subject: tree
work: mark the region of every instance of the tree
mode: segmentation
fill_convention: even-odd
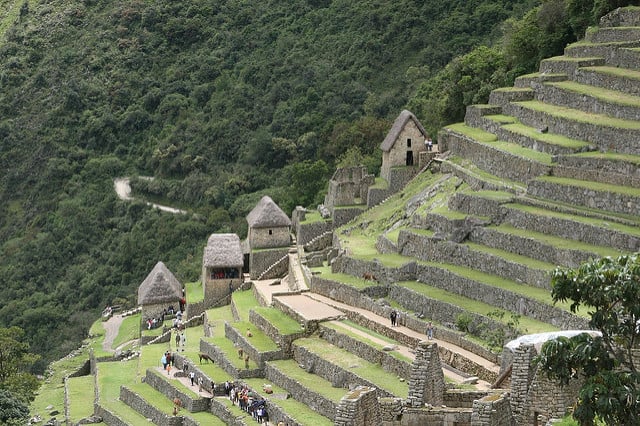
[[[592,309],[589,326],[601,332],[600,337],[584,333],[570,338],[564,337],[544,343],[537,362],[547,376],[566,384],[570,379],[577,378],[584,380],[579,392],[577,406],[573,415],[582,425],[593,425],[596,417],[608,424],[627,425],[636,425],[640,423],[640,313],[640,253],[614,258],[608,257],[586,263],[576,269],[556,269],[552,274],[552,297],[555,302],[571,301],[571,311],[575,312],[582,306]]]
[[[0,388],[0,424],[10,426],[25,425],[29,414],[28,406],[18,398],[17,398],[10,392]]]
[[[29,373],[29,370],[40,356],[29,353],[29,344],[24,341],[24,331],[20,328],[15,326],[8,328],[0,328],[0,390],[4,390],[10,392],[12,397],[26,404],[33,400],[34,393],[38,386],[35,376]],[[8,404],[13,407],[13,403],[9,400]]]

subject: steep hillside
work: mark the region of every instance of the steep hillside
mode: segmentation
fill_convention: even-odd
[[[33,350],[44,356],[37,369],[75,347],[85,335],[92,318],[107,304],[131,303],[134,288],[159,258],[168,264],[183,281],[196,278],[201,250],[197,243],[216,230],[244,232],[244,216],[265,191],[284,206],[313,205],[335,160],[350,146],[358,146],[370,160],[388,125],[388,120],[406,101],[417,81],[441,68],[450,58],[494,37],[498,25],[528,1],[346,2],[310,1],[291,6],[288,2],[268,1],[249,4],[243,1],[130,2],[57,0],[0,3],[3,40],[0,49],[0,240],[2,244],[0,283],[5,290],[0,310],[3,326],[17,325],[25,329]],[[112,191],[112,179],[127,175],[151,175],[168,178],[145,186],[145,194],[166,197],[195,214],[183,216],[161,214],[140,203],[122,204]]]

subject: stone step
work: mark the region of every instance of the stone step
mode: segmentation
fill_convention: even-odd
[[[591,86],[569,81],[560,82],[540,84],[535,87],[535,99],[539,101],[555,105],[574,109],[596,114],[603,114],[620,119],[631,120],[640,120],[640,96],[628,95],[622,92]]]
[[[511,142],[499,141],[494,134],[478,129],[469,127],[463,124],[448,126],[449,134],[447,145],[449,150],[455,154],[473,162],[479,168],[501,178],[525,182],[537,176],[549,174],[551,167],[551,155],[530,149]],[[505,164],[510,165],[505,168]]]
[[[638,251],[640,247],[640,228],[636,221],[626,221],[622,218],[607,214],[598,215],[591,211],[570,206],[520,197],[505,192],[485,191],[458,191],[449,203],[449,207],[465,214],[490,216],[493,223],[497,225],[508,225],[521,230],[579,242],[596,247],[610,247],[614,250],[625,251]],[[598,249],[598,253],[605,253]]]
[[[563,81],[568,79],[567,73],[561,72],[555,73],[549,72],[536,72],[538,73],[533,73],[516,77],[513,87],[526,89],[531,87],[532,82],[559,81]]]
[[[504,113],[517,117],[523,123],[536,128],[543,128],[543,130],[592,143],[600,149],[614,152],[632,154],[640,154],[640,147],[637,143],[640,138],[640,121],[619,119],[600,114],[588,113],[570,108],[551,105],[536,101],[527,101],[523,102],[514,102],[503,107]]]
[[[570,155],[559,155],[554,158],[556,164],[554,167],[553,176],[565,177],[582,180],[588,180],[615,185],[636,187],[634,188],[640,188],[640,156],[626,154],[613,154],[597,152],[590,152]]]
[[[528,87],[518,87],[514,86],[514,87],[501,88],[493,90],[490,94],[489,100],[489,104],[494,105],[501,106],[507,103],[515,101],[523,101],[532,100],[534,96],[533,90]]]
[[[506,249],[513,253],[546,262],[551,265],[574,268],[591,259],[618,254],[622,253],[607,247],[595,246],[579,242],[575,240],[555,236],[534,231],[517,228],[507,223],[498,225],[474,228],[469,236],[469,240],[491,247]]]
[[[378,388],[380,397],[393,397],[406,398],[408,394],[408,384],[398,380],[396,375],[386,371],[379,365],[371,363],[343,349],[328,343],[320,338],[311,337],[295,340],[293,347],[294,359],[303,369],[313,373],[331,382],[334,387],[343,388],[348,388],[354,385],[372,386]]]
[[[529,182],[527,194],[534,197],[552,200],[573,205],[583,206],[587,208],[613,212],[628,215],[638,215],[640,204],[640,189],[630,187],[606,184],[596,182],[550,176],[542,176]]]
[[[599,57],[603,58],[606,65],[617,67],[635,69],[640,69],[640,64],[628,61],[626,49],[631,49],[640,47],[640,40],[633,40],[631,41],[612,42],[600,43],[591,43],[583,41],[571,44],[565,47],[564,52],[565,56],[579,58],[586,58]]]
[[[529,80],[534,80],[539,82],[552,81],[560,81],[565,80],[575,74],[579,68],[598,66],[605,66],[604,58],[600,57],[579,57],[557,56],[541,60],[539,70],[541,71],[536,75],[530,75]]]
[[[629,95],[640,96],[640,71],[607,66],[581,67],[577,72],[573,80],[581,84],[598,87],[619,92],[625,93]]]
[[[553,133],[545,132],[519,122],[514,122],[501,125],[496,131],[496,135],[501,139],[511,141],[526,148],[553,155],[572,154],[578,152],[591,151],[595,149],[595,146],[587,142],[575,139],[569,138],[565,136]],[[484,120],[491,120],[493,116],[487,116]]]
[[[586,32],[584,40],[591,43],[596,43],[619,42],[627,40],[640,40],[640,27],[636,26],[630,26],[626,27],[602,27],[588,28]]]
[[[636,26],[640,26],[640,9],[636,7],[622,7],[612,11],[600,18],[599,26],[602,28],[605,27],[615,27]]]
[[[554,268],[553,264],[541,261],[504,250],[498,247],[484,245],[480,243],[467,241],[460,243],[440,238],[429,237],[428,235],[415,233],[410,230],[403,230],[398,240],[398,246],[403,248],[400,254],[417,258],[421,260],[446,263],[470,268],[490,274],[496,275],[509,280],[540,288],[550,289],[549,280],[549,272]],[[469,227],[468,236],[484,227],[482,226]]]
[[[520,182],[513,181],[505,178],[499,178],[477,167],[471,162],[460,157],[451,156],[450,158],[438,160],[442,172],[451,174],[458,177],[475,190],[482,190],[480,189],[490,190],[514,192],[522,193],[526,191],[525,185]],[[446,135],[446,132],[442,132],[438,135]]]
[[[268,362],[265,369],[265,378],[286,391],[296,400],[306,405],[319,414],[329,419],[334,420],[336,410],[340,400],[348,390],[334,387],[331,382],[301,367],[296,361],[290,359],[277,361]]]
[[[545,289],[526,285],[494,275],[457,265],[431,262],[419,262],[416,269],[416,277],[418,281],[489,304],[501,309],[529,317],[555,326],[562,329],[581,328],[587,326],[586,312],[578,316],[569,312],[569,303],[552,303],[550,292]]]

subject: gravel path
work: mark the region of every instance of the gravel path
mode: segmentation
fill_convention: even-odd
[[[112,346],[118,333],[120,326],[124,318],[120,315],[114,315],[108,320],[103,322],[102,324],[105,330],[105,337],[103,343],[103,349],[108,352],[115,352]]]

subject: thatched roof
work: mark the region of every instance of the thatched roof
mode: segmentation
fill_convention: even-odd
[[[291,220],[278,206],[269,196],[264,196],[247,216],[247,220],[249,227],[256,228],[265,228],[276,227],[291,226]]]
[[[423,126],[414,114],[407,110],[403,110],[393,123],[392,127],[385,138],[380,147],[383,152],[387,152],[391,150],[399,135],[402,131],[409,120],[413,120],[415,124],[421,133],[426,137],[427,133]]]
[[[144,305],[157,304],[169,302],[177,302],[182,296],[182,286],[176,278],[162,262],[158,262],[139,287],[138,290],[138,305]]]
[[[240,239],[236,234],[227,233],[225,234],[213,234],[209,237],[207,245],[204,250],[203,259],[203,267],[242,267],[244,262]]]

